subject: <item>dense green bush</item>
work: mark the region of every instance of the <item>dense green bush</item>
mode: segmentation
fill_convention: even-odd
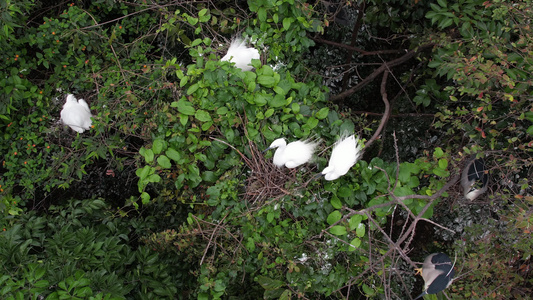
[[[148,228],[150,221],[129,219],[112,214],[110,208],[101,199],[81,201],[70,201],[67,205],[60,207],[52,207],[46,214],[40,215],[34,211],[22,214],[15,224],[0,235],[1,246],[0,254],[3,264],[3,275],[0,279],[2,286],[1,292],[2,298],[35,299],[39,296],[55,299],[75,298],[80,299],[95,299],[154,298],[173,298],[187,281],[179,269],[188,270],[183,262],[179,263],[179,256],[174,255],[170,264],[166,258],[135,242]]]
[[[530,263],[531,247],[526,238],[531,224],[530,170],[533,112],[530,98],[530,31],[531,7],[527,2],[439,1],[432,3],[399,0],[392,2],[407,9],[395,9],[389,1],[350,2],[338,7],[365,12],[354,22],[351,53],[359,46],[367,50],[354,55],[355,70],[348,70],[352,58],[347,59],[344,82],[361,83],[377,63],[390,75],[383,78],[381,91],[377,79],[351,100],[331,102],[327,84],[342,68],[326,62],[344,63],[335,42],[323,40],[329,33],[344,42],[349,35],[333,34],[322,5],[291,0],[184,2],[128,2],[103,0],[47,6],[46,2],[22,1],[0,4],[0,58],[5,68],[0,69],[0,152],[3,158],[0,169],[1,255],[0,295],[7,299],[21,298],[138,299],[169,298],[219,299],[224,298],[404,298],[413,292],[412,259],[423,260],[424,250],[411,251],[421,223],[431,224],[437,204],[448,205],[462,193],[451,187],[466,156],[485,151],[494,178],[485,205],[507,205],[513,198],[521,201],[498,215],[510,221],[488,241],[478,241],[475,227],[453,237],[470,237],[455,244],[462,266],[467,257],[479,258],[472,278],[488,282],[485,297],[493,286],[484,274],[494,262],[500,262],[510,251],[490,246],[493,241],[514,245],[513,253],[522,257],[518,263],[499,270],[506,290],[528,291],[528,273],[514,274],[516,268]],[[326,166],[331,146],[344,133],[356,133],[366,141],[378,127],[357,105],[376,108],[387,100],[387,92],[393,112],[439,111],[432,128],[438,130],[441,143],[411,154],[415,159],[401,162],[405,149],[391,145],[388,155],[398,160],[384,161],[371,147],[347,175],[329,183],[315,175]],[[273,153],[260,153],[279,136],[292,140],[310,138],[322,142],[315,159],[298,170],[277,169],[270,162]],[[79,135],[57,123],[66,92],[87,99],[94,116],[91,130]],[[231,37],[243,35],[263,56],[252,63],[256,70],[244,72],[220,60]],[[136,193],[94,200],[100,180],[130,171],[126,184],[135,185]],[[422,248],[449,252],[451,243],[421,241]],[[449,292],[458,298],[474,295],[465,292],[468,282],[461,282]],[[405,129],[391,128],[379,134],[404,140]],[[408,54],[420,61],[408,60],[397,68],[385,63]],[[80,185],[95,193],[79,196]],[[67,200],[71,194],[88,200]]]
[[[436,69],[435,75],[444,77],[448,80],[439,85],[432,83],[423,87],[428,93],[438,95],[441,112],[436,126],[445,128],[450,133],[463,132],[483,148],[493,150],[520,149],[515,154],[520,157],[519,152],[524,151],[530,152],[529,138],[533,133],[533,107],[528,96],[531,92],[529,77],[533,67],[533,62],[529,56],[522,54],[531,52],[531,27],[524,25],[531,16],[531,5],[526,2],[517,1],[513,3],[499,2],[493,4],[481,1],[464,2],[447,5],[445,1],[439,1],[439,5],[433,4],[432,9],[426,16],[441,28],[446,28],[455,24],[459,30],[459,35],[442,36],[437,38],[439,44],[428,66]],[[430,100],[427,96],[414,98],[419,103]],[[443,99],[442,94],[443,90],[448,99]],[[453,13],[461,11],[461,15],[457,16]]]
[[[6,215],[16,215],[20,213],[17,207],[26,204],[31,200],[38,202],[42,199],[35,199],[36,193],[47,196],[56,188],[68,188],[73,181],[82,179],[88,167],[99,159],[106,159],[111,168],[121,169],[133,149],[124,141],[132,136],[149,136],[149,131],[144,131],[135,124],[141,124],[151,117],[151,111],[146,102],[154,94],[150,78],[145,76],[146,52],[152,49],[151,40],[129,41],[132,35],[144,31],[142,25],[149,26],[147,15],[134,15],[128,25],[128,35],[121,24],[95,26],[96,18],[88,11],[96,11],[96,2],[86,10],[71,3],[56,17],[43,17],[41,24],[36,24],[37,18],[26,24],[27,15],[43,10],[42,3],[22,2],[11,7],[24,4],[29,13],[23,14],[17,9],[12,9],[10,16],[25,26],[15,25],[6,22],[1,57],[7,64],[1,71],[0,85],[2,89],[2,151],[4,157],[0,182],[3,196],[2,201]],[[84,94],[95,114],[92,132],[78,136],[56,124],[66,93]],[[115,14],[118,7],[109,7],[108,14]],[[140,102],[137,97],[145,100]]]

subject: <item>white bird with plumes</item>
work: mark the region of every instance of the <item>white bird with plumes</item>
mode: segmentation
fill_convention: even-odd
[[[73,130],[82,134],[85,130],[89,130],[92,124],[92,120],[91,119],[92,115],[89,107],[86,101],[82,99],[78,100],[72,94],[68,94],[63,108],[60,113],[61,117],[61,122],[66,125],[67,125]]]
[[[252,70],[251,63],[252,59],[260,59],[260,55],[258,50],[250,47],[246,47],[245,41],[240,38],[235,38],[231,43],[226,55],[220,61],[227,61],[234,62],[236,67],[241,69],[243,71],[248,71]]]
[[[281,167],[284,165],[288,168],[294,168],[303,164],[307,162],[311,159],[314,152],[319,142],[312,142],[308,140],[302,141],[297,141],[287,144],[284,138],[280,138],[273,141],[269,147],[264,151],[271,149],[277,148],[274,154],[273,161],[274,165]]]
[[[329,181],[334,180],[346,174],[349,170],[357,161],[360,157],[362,153],[362,146],[359,145],[359,140],[354,134],[345,138],[340,138],[334,146],[332,152],[328,166],[320,173]]]

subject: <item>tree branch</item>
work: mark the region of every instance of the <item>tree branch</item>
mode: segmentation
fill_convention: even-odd
[[[385,71],[390,71],[390,69],[405,62],[409,60],[413,57],[418,53],[424,50],[433,46],[435,44],[426,44],[408,52],[401,57],[388,62],[383,63],[382,65],[352,88],[334,96],[329,99],[333,102],[337,102],[351,95],[365,86],[374,80],[380,74]]]
[[[380,124],[378,128],[373,135],[370,140],[369,139],[365,145],[365,148],[369,147],[377,138],[380,135],[388,120],[390,115],[390,107],[389,102],[387,98],[386,87],[387,79],[389,72],[385,71],[383,75],[381,86],[381,92],[383,103],[384,101],[385,109]]]

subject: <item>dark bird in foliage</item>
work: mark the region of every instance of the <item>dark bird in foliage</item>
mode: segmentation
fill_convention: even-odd
[[[467,164],[463,171],[461,180],[461,184],[464,190],[464,195],[466,199],[472,200],[476,199],[480,195],[484,193],[487,189],[488,180],[488,176],[485,172],[485,167],[483,158],[478,159],[472,158]]]
[[[347,10],[346,4],[343,0],[341,4],[340,2],[342,1],[335,0],[331,1],[327,1],[323,0],[322,3],[323,3],[327,10],[328,15],[330,15],[334,16],[334,22],[342,26],[348,26],[350,22],[350,16]]]
[[[454,265],[449,257],[443,253],[433,253],[426,257],[422,268],[417,269],[417,274],[421,274],[424,280],[425,284],[423,293],[418,296],[415,300],[420,298],[427,294],[435,294],[447,288],[452,282],[455,274]]]

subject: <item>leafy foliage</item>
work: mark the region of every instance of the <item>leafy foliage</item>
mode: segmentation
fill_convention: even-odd
[[[122,299],[130,296],[172,298],[177,292],[176,279],[172,275],[175,271],[171,265],[164,263],[164,259],[144,246],[134,247],[132,239],[146,228],[147,222],[123,219],[109,213],[109,208],[101,199],[86,201],[71,201],[66,207],[52,207],[48,214],[40,216],[33,212],[22,215],[15,225],[0,235],[3,246],[0,251],[2,257],[4,274],[1,278],[1,292],[3,298],[35,298],[39,296],[45,296],[49,299],[78,298],[83,299]]]
[[[0,181],[2,224],[0,248],[4,272],[0,279],[0,293],[3,298],[61,299],[246,298],[403,298],[414,290],[411,272],[421,251],[408,252],[416,245],[421,223],[444,227],[432,221],[440,204],[447,206],[462,193],[452,188],[466,155],[485,152],[496,182],[490,184],[486,206],[516,203],[497,215],[508,222],[502,230],[497,223],[489,241],[475,239],[481,229],[469,228],[465,234],[456,230],[454,238],[469,237],[455,245],[464,266],[466,258],[475,257],[472,278],[484,283],[483,297],[499,298],[486,272],[508,255],[521,258],[499,269],[503,289],[518,297],[527,293],[531,247],[527,238],[531,223],[531,143],[533,111],[529,97],[531,65],[531,4],[520,1],[387,1],[312,3],[289,0],[132,3],[102,0],[45,7],[45,2],[23,1],[0,3],[0,43],[3,66],[0,75],[0,150],[3,156]],[[404,160],[409,150],[395,145],[384,151],[397,160],[387,161],[372,144],[392,135],[381,129],[363,109],[380,107],[382,102],[396,112],[437,112],[432,129],[440,132],[425,150],[411,153],[412,160]],[[368,139],[364,157],[341,179],[326,182],[315,175],[326,166],[331,144],[347,131]],[[259,151],[277,137],[321,140],[316,159],[293,172],[271,166],[272,154]],[[92,130],[78,135],[57,124],[65,92],[88,99],[94,117]],[[66,201],[62,190],[72,191],[85,184],[89,190],[103,189],[94,178],[130,172],[137,194],[101,199],[92,194],[75,197],[92,199]],[[220,59],[229,40],[241,34],[263,57],[253,62],[254,71],[243,71]],[[352,11],[353,28],[329,23],[326,17],[331,9]],[[463,281],[449,291],[457,298],[477,296],[467,292],[472,286]],[[400,139],[409,140],[408,132],[419,128],[394,128]],[[365,89],[350,100],[334,95]],[[380,124],[385,126],[391,110],[387,108]],[[444,251],[452,243],[432,243]],[[504,249],[493,246],[494,240],[511,247]],[[382,86],[371,82],[383,73]],[[423,250],[433,240],[420,241]]]
[[[488,299],[505,299],[510,295],[517,299],[528,299],[531,274],[530,268],[532,243],[530,238],[531,213],[527,213],[522,209],[528,205],[526,201],[516,201],[516,205],[519,212],[515,212],[513,208],[503,208],[500,215],[505,218],[506,224],[502,225],[490,218],[484,225],[474,225],[468,229],[465,235],[465,241],[457,241],[455,247],[458,255],[465,256],[465,267],[472,271],[465,280],[460,281],[457,285],[456,290],[465,290],[464,297],[480,297]],[[517,220],[513,219],[518,216]]]
[[[532,124],[528,118],[533,108],[526,96],[529,92],[530,86],[528,74],[532,71],[533,62],[521,53],[528,53],[531,44],[529,27],[523,25],[525,20],[530,17],[531,8],[529,4],[522,2],[512,4],[503,2],[495,4],[470,2],[458,3],[448,7],[445,1],[439,1],[440,7],[433,5],[433,11],[425,15],[433,21],[447,26],[461,22],[458,38],[443,40],[446,44],[438,48],[429,66],[436,69],[436,74],[454,82],[443,86],[426,86],[432,90],[436,90],[437,95],[442,93],[438,90],[443,89],[449,96],[449,101],[443,103],[437,127],[452,125],[448,129],[450,133],[463,130],[480,145],[490,149],[509,149],[516,147],[521,150],[529,149],[527,136],[531,136]],[[451,13],[459,10],[463,14],[460,18]]]

